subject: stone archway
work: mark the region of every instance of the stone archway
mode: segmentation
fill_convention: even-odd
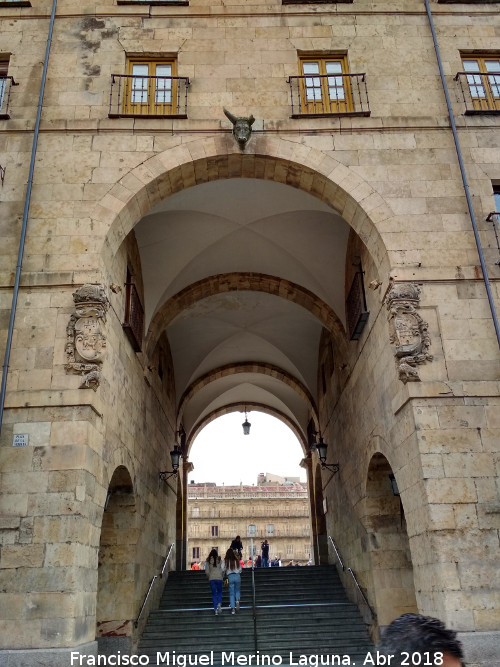
[[[113,654],[119,649],[130,649],[132,640],[135,609],[135,567],[138,532],[136,525],[136,504],[132,481],[129,472],[125,466],[118,466],[114,472],[109,485],[103,516],[99,550],[96,613],[96,636],[100,653]]]
[[[296,424],[285,415],[277,410],[264,405],[249,401],[245,403],[238,403],[230,404],[213,411],[197,423],[191,432],[186,442],[188,452],[194,440],[204,427],[211,422],[225,414],[237,411],[243,411],[246,407],[247,411],[254,410],[268,414],[278,419],[288,426],[297,438],[305,454],[307,443],[303,433],[299,429]]]
[[[371,577],[373,584],[373,594],[379,626],[385,626],[402,613],[418,611],[413,578],[413,569],[403,505],[397,489],[397,483],[393,475],[391,466],[383,454],[377,452],[371,458],[367,475],[365,513],[362,519],[367,532],[371,563]]]
[[[237,150],[229,137],[198,139],[168,150],[149,159],[131,171],[113,187],[95,208],[93,217],[100,229],[109,229],[101,257],[105,266],[111,265],[112,258],[138,221],[164,199],[179,191],[212,181],[227,179],[261,179],[283,184],[307,193],[324,202],[346,222],[364,244],[380,276],[387,276],[389,268],[387,250],[376,224],[392,219],[393,213],[382,197],[350,169],[318,150],[306,148],[293,141],[256,135],[251,147],[244,155]],[[158,339],[174,316],[202,298],[225,291],[261,291],[294,303],[310,311],[333,334],[341,351],[347,347],[344,329],[334,310],[312,292],[297,283],[266,273],[240,273],[209,275],[197,282],[188,282],[165,303],[159,305],[146,339],[145,357],[150,359]],[[325,544],[320,547],[324,557],[315,559],[317,563],[327,561],[326,524],[322,507],[320,507],[320,533]],[[321,474],[317,474],[313,483],[321,485]],[[179,392],[188,392],[191,388],[187,383]],[[222,412],[210,415],[212,419]]]
[[[276,276],[240,272],[242,273],[222,274],[212,276],[191,285],[169,299],[156,314],[150,325],[147,343],[147,351],[151,354],[161,333],[184,309],[188,308],[197,302],[208,297],[233,291],[250,291],[263,292],[298,304],[311,312],[335,337],[341,347],[345,346],[345,335],[344,328],[333,309],[307,289]]]
[[[100,229],[108,229],[102,249],[103,266],[110,265],[119,247],[139,219],[163,199],[181,190],[210,181],[232,178],[253,178],[269,180],[289,185],[308,193],[327,203],[332,209],[340,214],[369,249],[380,275],[387,273],[389,266],[386,247],[377,226],[393,217],[394,213],[381,195],[352,170],[323,152],[286,139],[256,135],[243,155],[235,146],[229,135],[194,140],[167,150],[152,157],[131,170],[101,198],[93,210],[92,218]]]

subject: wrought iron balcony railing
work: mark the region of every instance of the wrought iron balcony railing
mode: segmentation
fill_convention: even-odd
[[[0,76],[0,119],[10,119],[9,109],[11,90],[12,86],[17,85],[14,80],[12,76]]]
[[[365,73],[350,74],[290,76],[287,81],[290,87],[290,94],[292,113],[291,118],[309,117],[370,115],[369,102]]]
[[[109,110],[108,117],[187,118],[187,95],[189,84],[189,77],[139,76],[112,74],[111,81]]]
[[[125,315],[122,327],[130,342],[134,350],[137,352],[141,351],[142,344],[144,321],[144,310],[134,283],[126,283],[126,294]]]
[[[303,508],[278,509],[274,508],[271,510],[257,509],[259,510],[252,509],[250,518],[265,518],[271,520],[276,517],[281,517],[285,518],[292,517],[308,517],[310,513],[308,509]],[[226,518],[237,520],[238,516],[228,508],[220,510],[218,508],[215,512],[209,511],[201,511],[197,512],[193,509],[188,509],[188,517],[191,519],[203,519]]]
[[[458,82],[462,98],[465,104],[465,114],[496,113],[500,113],[500,72],[491,72],[487,73],[473,72],[458,72],[454,80]]]
[[[346,311],[348,330],[350,340],[357,340],[359,339],[368,319],[369,313],[367,309],[363,280],[363,275],[362,271],[358,271],[355,275],[346,300]]]
[[[246,535],[242,533],[242,539],[247,543],[252,539],[256,542],[260,543],[265,538],[274,540],[278,539],[295,538],[310,538],[310,528],[300,527],[295,528],[291,526],[287,531],[276,531],[273,533],[267,533],[264,531],[258,531],[253,535]],[[195,541],[224,539],[225,541],[234,539],[234,531],[220,530],[217,535],[212,535],[211,531],[189,531],[190,539]]]

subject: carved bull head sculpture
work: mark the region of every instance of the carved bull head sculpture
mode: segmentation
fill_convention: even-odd
[[[228,119],[233,123],[233,134],[241,149],[243,150],[250,137],[255,118],[251,115],[248,117],[237,117],[224,108],[224,113]]]

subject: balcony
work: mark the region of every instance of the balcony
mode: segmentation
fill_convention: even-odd
[[[465,105],[465,114],[469,115],[476,114],[496,114],[500,113],[500,72],[490,72],[486,73],[474,72],[458,72],[454,79],[459,85],[460,95]]]
[[[292,111],[291,118],[316,117],[369,116],[370,114],[366,77],[364,73],[349,74],[292,76],[288,78]]]
[[[248,516],[249,520],[256,518],[263,518],[268,519],[271,517],[293,518],[300,517],[309,517],[310,513],[308,508],[299,508],[279,509],[273,508],[271,509],[252,509]],[[188,519],[205,519],[224,518],[236,520],[242,517],[241,512],[237,513],[231,513],[228,509],[212,511],[201,511],[197,512],[193,509],[188,509]]]
[[[187,118],[187,95],[189,84],[189,77],[143,76],[136,76],[116,74],[111,74],[110,100],[108,117],[113,118],[121,117],[174,118],[183,119]]]
[[[12,86],[17,85],[14,80],[12,76],[0,76],[0,119],[10,119],[9,110],[10,98],[11,90]]]
[[[293,538],[306,539],[310,539],[311,533],[309,527],[296,527],[290,526],[287,531],[275,531],[273,535],[258,530],[255,535],[244,535],[242,532],[242,539],[245,543],[245,547],[253,538],[254,544],[260,543],[264,538],[274,542],[279,539],[284,540]],[[200,542],[204,540],[214,541],[219,540],[231,541],[234,537],[234,532],[220,529],[217,536],[212,535],[210,531],[206,531],[202,534],[198,534],[197,530],[188,530],[189,538],[192,541]]]
[[[346,313],[348,333],[350,340],[359,340],[369,316],[369,312],[367,309],[363,281],[363,271],[358,271],[355,275],[346,300]]]
[[[122,325],[123,329],[129,340],[135,352],[141,352],[143,334],[144,320],[144,310],[134,283],[128,282],[125,284],[126,290],[126,294],[125,317]]]

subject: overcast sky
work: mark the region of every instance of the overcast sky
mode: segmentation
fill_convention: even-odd
[[[194,469],[188,476],[189,481],[202,482],[214,482],[220,485],[248,484],[256,484],[259,472],[270,473],[286,477],[300,477],[301,481],[306,481],[306,472],[298,465],[304,456],[299,442],[293,433],[284,423],[269,415],[259,412],[247,412],[248,420],[251,424],[250,434],[244,437],[242,426],[245,418],[244,413],[236,412],[218,418],[206,426],[194,441],[191,449],[189,459],[194,465]]]

